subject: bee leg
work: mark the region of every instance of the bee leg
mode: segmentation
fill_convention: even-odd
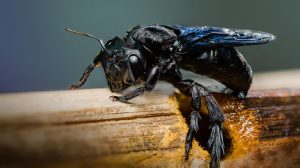
[[[222,125],[225,119],[225,115],[223,114],[221,109],[219,105],[213,96],[213,95],[208,92],[205,87],[197,83],[192,80],[182,80],[182,81],[174,85],[184,94],[192,97],[192,103],[191,101],[192,110],[189,128],[186,139],[185,154],[185,158],[188,159],[189,152],[192,146],[192,141],[195,135],[199,128],[198,126],[198,122],[201,118],[199,113],[201,108],[201,96],[204,96],[206,102],[210,120],[210,129],[211,133],[208,142],[208,147],[210,155],[211,155],[210,168],[215,168],[219,167],[220,159],[224,152],[224,147],[223,134]]]
[[[93,71],[96,66],[95,64],[90,64],[86,69],[82,75],[79,81],[75,84],[73,84],[68,87],[69,90],[71,90],[79,88],[83,85],[84,85],[84,84],[92,71]]]
[[[192,98],[191,104],[192,110],[190,117],[189,129],[186,137],[185,146],[185,159],[188,159],[189,155],[189,152],[192,146],[192,142],[195,136],[195,135],[199,129],[198,123],[201,118],[200,113],[199,113],[201,109],[201,96],[203,96],[203,92],[204,90],[197,85],[193,80],[182,80],[182,81],[174,85],[181,91],[181,92],[188,96],[191,96]]]
[[[211,155],[210,168],[216,168],[220,167],[220,160],[221,156],[225,154],[224,140],[223,137],[223,123],[225,119],[225,116],[221,109],[219,105],[212,94],[209,94],[205,97],[208,111],[210,120],[210,136],[208,142],[208,147],[210,155]]]
[[[157,81],[158,81],[160,74],[160,70],[159,66],[155,66],[149,71],[148,75],[147,80],[143,87],[138,88],[125,94],[121,96],[110,96],[110,100],[111,99],[114,101],[126,102],[140,95],[144,94],[144,92],[151,92],[155,86]]]

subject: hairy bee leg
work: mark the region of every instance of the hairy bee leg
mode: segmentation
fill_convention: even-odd
[[[221,156],[225,154],[224,140],[223,137],[223,123],[225,119],[225,116],[216,100],[215,99],[213,95],[209,94],[205,97],[210,120],[210,132],[211,130],[210,136],[208,142],[208,148],[211,156],[210,167],[212,168],[216,168],[220,167],[220,160]]]
[[[80,79],[76,84],[73,84],[68,87],[69,90],[71,90],[79,88],[83,85],[84,85],[84,84],[92,71],[93,71],[96,66],[95,64],[90,64],[85,70]]]
[[[192,111],[190,116],[190,120],[189,129],[186,137],[185,146],[185,159],[188,159],[189,155],[189,152],[192,146],[192,142],[195,136],[195,135],[199,129],[199,128],[198,124],[201,119],[200,113],[199,113],[201,109],[201,96],[205,93],[202,87],[201,89],[194,81],[190,80],[182,80],[182,81],[175,85],[181,92],[187,95],[192,97],[191,105],[192,107]]]
[[[156,84],[159,78],[160,74],[160,70],[159,66],[154,66],[150,71],[148,75],[147,81],[146,82],[143,87],[138,88],[125,94],[121,96],[110,96],[110,99],[114,100],[112,101],[117,101],[126,102],[140,95],[144,94],[145,91],[150,92],[152,91]]]
[[[210,168],[218,168],[220,164],[220,160],[221,156],[225,153],[224,149],[224,145],[222,125],[225,119],[225,116],[222,111],[219,105],[212,94],[209,93],[202,85],[198,84],[192,80],[184,80],[175,85],[181,92],[187,95],[192,97],[192,108],[193,110],[191,114],[191,119],[188,133],[186,139],[185,158],[189,158],[188,157],[189,152],[192,145],[192,141],[198,129],[198,120],[201,119],[199,114],[201,107],[201,100],[200,96],[204,96],[206,102],[210,120],[210,127],[211,133],[208,142],[208,147],[210,155],[211,155]],[[196,121],[197,118],[197,123]]]

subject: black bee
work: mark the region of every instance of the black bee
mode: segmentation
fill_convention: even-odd
[[[142,83],[144,85],[121,96],[111,96],[110,98],[115,101],[125,102],[146,92],[151,92],[155,86],[158,80],[163,80],[172,84],[184,94],[192,98],[191,104],[192,110],[190,118],[190,122],[185,144],[185,158],[188,159],[189,153],[192,146],[192,141],[199,128],[198,123],[201,119],[200,113],[201,105],[201,97],[204,97],[208,109],[210,121],[210,136],[208,142],[208,147],[211,158],[210,167],[214,168],[220,166],[220,157],[225,154],[224,150],[224,146],[222,125],[225,119],[225,116],[210,90],[202,85],[192,80],[188,79],[183,80],[180,69],[182,69],[211,78],[225,85],[227,88],[220,92],[224,94],[230,94],[239,98],[243,98],[246,96],[252,81],[252,71],[250,66],[242,55],[235,47],[247,45],[254,45],[267,43],[275,39],[273,35],[268,33],[248,30],[231,29],[214,27],[196,27],[164,25],[153,25],[149,26],[137,26],[127,32],[124,38],[115,37],[104,44],[102,40],[94,37],[88,34],[66,29],[68,31],[90,37],[96,39],[102,47],[101,51],[87,68],[78,83],[70,86],[69,89],[75,89],[81,87],[86,81],[89,75],[94,68],[102,64],[106,77],[108,85],[113,93],[122,91],[130,86]]]

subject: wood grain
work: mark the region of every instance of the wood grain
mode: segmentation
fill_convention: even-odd
[[[152,93],[135,99],[129,104],[113,102],[107,98],[112,94],[106,89],[87,89],[71,91],[58,91],[0,94],[0,167],[207,167],[209,159],[205,146],[209,132],[207,114],[204,106],[201,113],[203,120],[200,124],[201,129],[194,142],[189,161],[183,161],[185,135],[187,131],[187,124],[189,113],[189,99],[178,92],[171,86],[161,82]],[[224,95],[216,95],[218,101],[222,106],[227,118],[225,125],[227,153],[221,164],[222,167],[280,167],[294,167],[300,165],[300,89],[275,89],[271,90],[251,90],[247,98],[242,100],[238,100]],[[273,164],[278,161],[281,164]]]

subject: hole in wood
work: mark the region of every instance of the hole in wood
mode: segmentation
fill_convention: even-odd
[[[210,133],[210,128],[209,130],[210,125],[209,118],[205,104],[206,103],[202,103],[202,107],[200,113],[202,120],[199,121],[199,130],[196,135],[195,139],[203,149],[208,150],[208,149],[207,145]],[[174,95],[177,101],[179,109],[187,125],[189,125],[190,121],[190,115],[192,110],[190,104],[192,99],[179,93],[175,93]],[[227,129],[224,126],[224,139],[225,151],[225,155],[221,157],[224,158],[231,153],[232,143],[232,139]],[[204,100],[201,101],[204,102]]]

